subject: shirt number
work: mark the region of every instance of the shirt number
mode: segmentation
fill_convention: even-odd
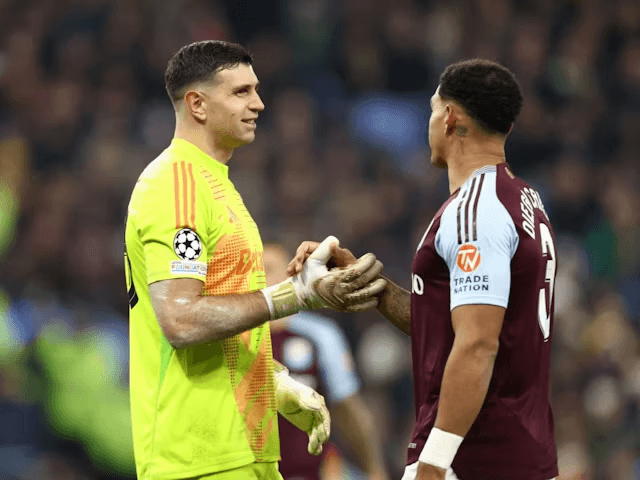
[[[548,226],[544,223],[540,223],[540,233],[542,254],[547,256],[545,280],[545,284],[540,290],[539,294],[538,317],[540,327],[544,337],[545,342],[548,341],[550,335],[551,307],[553,299],[556,268],[556,253],[552,235]]]

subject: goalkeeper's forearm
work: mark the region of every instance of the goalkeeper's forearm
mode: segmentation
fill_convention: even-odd
[[[166,280],[149,284],[149,291],[156,316],[169,342],[176,348],[183,348],[213,341],[223,340],[255,327],[269,320],[280,318],[294,314],[303,309],[321,308],[327,305],[314,289],[313,284],[328,273],[326,263],[330,257],[331,245],[339,243],[335,237],[328,236],[309,257],[302,272],[280,283],[249,294],[221,296],[202,296],[202,281],[187,278]],[[357,276],[358,270],[354,273],[347,269],[344,273]]]
[[[410,292],[400,287],[385,277],[381,276],[388,282],[384,291],[380,296],[380,300],[378,306],[378,311],[403,332],[410,336],[411,334],[411,296]]]
[[[220,341],[256,327],[267,321],[297,312],[302,307],[295,303],[295,296],[283,306],[281,300],[271,298],[271,289],[245,294],[220,296],[202,296],[201,282],[189,279],[177,279],[157,282],[149,286],[154,311],[166,337],[173,347],[179,349],[215,341]],[[270,303],[276,305],[275,313]]]
[[[177,286],[173,284],[175,280],[154,283],[150,285],[150,292],[155,313],[167,339],[174,348],[180,349],[215,341],[223,340],[258,326],[270,319],[270,311],[264,296],[260,291],[241,295],[215,296],[190,295],[186,293],[181,295],[171,291]]]

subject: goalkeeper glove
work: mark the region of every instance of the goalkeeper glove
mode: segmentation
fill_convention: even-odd
[[[345,312],[358,312],[376,308],[379,302],[378,296],[386,287],[386,280],[378,276],[383,268],[382,263],[376,259],[375,255],[370,252],[361,257],[353,264],[348,267],[336,268],[331,269],[328,274],[317,280],[314,285],[317,294],[332,309]]]
[[[278,412],[299,429],[306,432],[309,437],[308,452],[313,455],[321,455],[324,445],[328,440],[330,435],[330,416],[323,397],[314,390],[290,377],[287,368],[274,361],[276,368],[275,374],[276,398]]]
[[[386,283],[385,279],[379,278],[372,281],[382,270],[382,265],[373,254],[366,254],[354,264],[345,268],[335,268],[329,271],[326,265],[330,258],[332,244],[339,245],[338,238],[329,235],[311,254],[303,265],[301,272],[280,283],[261,290],[269,306],[272,319],[282,318],[296,313],[301,310],[328,307],[338,310],[354,312],[376,307],[378,302],[376,295],[384,290]]]

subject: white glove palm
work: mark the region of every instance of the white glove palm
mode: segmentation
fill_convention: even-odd
[[[314,455],[321,455],[324,445],[328,440],[330,435],[330,416],[323,397],[311,388],[291,378],[286,371],[286,369],[275,373],[276,397],[278,412],[299,429],[304,431],[309,435],[308,452]]]

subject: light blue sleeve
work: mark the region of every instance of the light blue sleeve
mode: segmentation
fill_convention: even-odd
[[[436,236],[436,250],[448,265],[450,274],[451,311],[459,305],[478,304],[487,304],[507,307],[510,292],[511,270],[511,261],[517,249],[519,238],[512,218],[496,194],[495,173],[486,173],[482,183],[482,187],[479,192],[477,182],[474,190],[469,181],[463,186],[457,200],[449,205],[442,216],[441,225]]]
[[[335,404],[357,393],[362,385],[356,372],[352,353],[345,335],[339,327],[332,319],[311,312],[301,312],[292,317],[288,328],[293,333],[307,337],[316,347],[321,380],[325,388],[325,396],[328,402]]]

